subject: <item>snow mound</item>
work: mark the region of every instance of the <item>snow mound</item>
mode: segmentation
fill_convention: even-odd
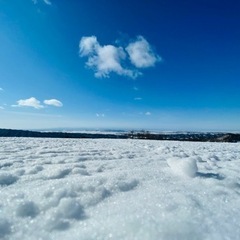
[[[192,178],[195,177],[198,170],[196,159],[192,157],[186,158],[180,158],[175,157],[167,159],[168,166],[170,167],[173,173],[180,176]]]
[[[2,218],[0,218],[0,239],[4,238],[6,235],[10,234],[11,230],[11,228],[10,224],[6,219]]]
[[[29,217],[33,218],[37,216],[39,213],[39,209],[38,207],[34,202],[30,201],[25,201],[21,202],[18,206],[16,210],[16,215],[20,217]]]
[[[41,166],[36,166],[27,173],[29,174],[36,174],[41,171],[43,171],[43,167]]]
[[[139,181],[135,179],[132,179],[127,181],[125,180],[120,180],[115,183],[115,187],[117,187],[120,191],[125,192],[129,191],[135,188],[139,183]]]
[[[77,200],[72,198],[62,198],[60,202],[58,208],[57,214],[60,218],[73,219],[80,219],[84,217],[84,211],[83,207],[79,204]]]
[[[15,183],[18,179],[19,178],[9,173],[0,173],[0,185],[10,185],[14,183]]]

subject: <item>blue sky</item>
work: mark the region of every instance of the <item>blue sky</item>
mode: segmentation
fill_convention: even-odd
[[[133,129],[137,128],[167,130],[240,131],[240,27],[240,2],[231,0],[198,0],[194,1],[188,0],[180,1],[174,0],[133,1],[102,0],[74,1],[60,0],[0,0],[0,128],[11,128],[34,129],[61,127],[82,128],[124,128]]]

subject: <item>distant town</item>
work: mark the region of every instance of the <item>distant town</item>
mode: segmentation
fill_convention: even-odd
[[[101,139],[105,138],[106,139],[137,139],[158,140],[181,141],[204,142],[240,142],[240,133],[208,132],[166,132],[160,133],[142,130],[140,131],[134,131],[124,132],[118,131],[114,132],[108,131],[107,132],[101,131],[97,132],[85,131],[81,132],[65,131],[36,131],[22,130],[4,129],[0,129],[0,137],[22,137],[45,138],[80,138]]]

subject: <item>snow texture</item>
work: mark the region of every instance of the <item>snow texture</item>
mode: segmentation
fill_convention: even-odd
[[[240,233],[240,208],[239,204],[240,190],[240,143],[205,143],[137,140],[79,139],[0,138],[0,239],[11,239],[15,240],[30,239],[74,239],[104,240],[109,239],[141,239],[145,240],[206,239],[239,239]]]

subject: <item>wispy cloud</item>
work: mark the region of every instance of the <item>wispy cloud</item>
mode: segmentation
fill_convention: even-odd
[[[52,3],[48,0],[43,0],[47,5],[51,5]]]
[[[35,98],[33,97],[32,97],[28,99],[21,99],[17,101],[17,105],[12,105],[12,107],[32,107],[36,109],[41,109],[45,107],[42,104],[41,106],[41,102]]]
[[[4,107],[0,106],[0,110],[6,109]]]
[[[105,117],[105,114],[103,113],[99,114],[101,113],[96,113],[96,116],[99,117]]]
[[[53,106],[58,107],[62,107],[63,106],[62,102],[56,99],[50,99],[48,100],[44,100],[44,104]]]
[[[43,0],[44,3],[48,5],[49,5],[53,4],[48,0]],[[36,4],[38,3],[38,0],[32,0],[33,3]]]
[[[137,68],[145,68],[154,66],[156,62],[160,60],[160,57],[156,54],[155,54],[150,45],[142,36],[139,36],[135,42],[131,42],[125,49],[121,46],[107,45],[100,45],[100,44],[95,36],[91,36],[87,37],[82,37],[79,43],[79,51],[80,57],[87,57],[88,59],[86,63],[86,66],[95,71],[95,77],[109,77],[110,73],[115,73],[119,75],[135,78],[143,74]]]
[[[140,90],[139,89],[139,88],[135,86],[135,87],[132,88],[136,91]]]
[[[3,88],[0,87],[0,91],[3,91]]]
[[[150,116],[151,114],[151,112],[146,112],[145,114],[146,116]]]
[[[126,50],[129,55],[131,63],[136,67],[139,68],[145,68],[152,67],[158,62],[161,60],[161,57],[156,54],[153,50],[149,43],[147,41],[143,36],[138,36],[136,41],[134,41],[127,46]]]
[[[140,97],[135,97],[134,100],[139,101],[143,99]]]

